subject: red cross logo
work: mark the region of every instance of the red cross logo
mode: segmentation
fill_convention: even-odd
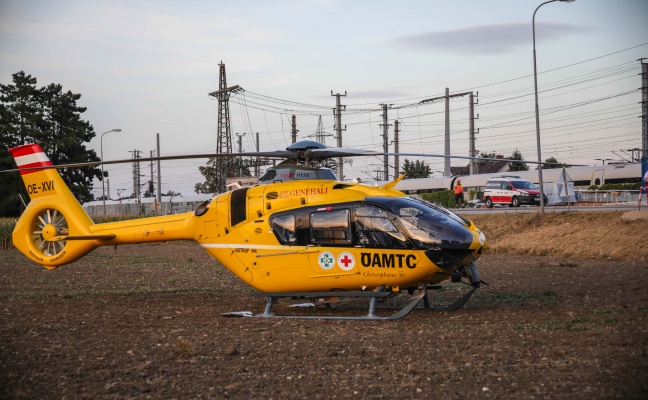
[[[355,265],[355,261],[354,257],[351,253],[347,252],[342,252],[338,257],[338,263],[341,269],[346,270],[344,271],[349,271],[353,269]]]
[[[344,258],[341,259],[341,264],[344,264],[345,267],[348,267],[349,264],[353,262],[352,261],[348,256],[349,255],[345,255]]]

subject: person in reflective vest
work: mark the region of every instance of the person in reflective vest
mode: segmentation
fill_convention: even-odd
[[[457,180],[457,183],[454,189],[455,204],[457,208],[463,208],[464,194],[464,188],[461,183],[461,180]]]

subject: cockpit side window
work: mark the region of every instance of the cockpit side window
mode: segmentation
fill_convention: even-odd
[[[339,209],[335,210],[319,211],[310,214],[310,226],[311,230],[310,241],[313,244],[349,244],[351,241],[349,218],[350,214],[348,209]]]
[[[354,228],[357,239],[357,244],[368,247],[378,247],[403,248],[408,247],[408,242],[404,235],[400,232],[389,217],[387,211],[374,205],[364,204],[355,208],[355,221]]]
[[[295,227],[295,216],[292,214],[285,214],[272,218],[271,223],[272,229],[280,243],[290,245],[295,244],[296,240]]]

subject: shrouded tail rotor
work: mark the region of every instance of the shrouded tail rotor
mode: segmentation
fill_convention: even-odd
[[[68,241],[62,240],[51,240],[58,236],[65,236],[69,235],[69,230],[67,221],[64,215],[56,209],[47,209],[36,215],[32,223],[34,229],[32,232],[32,241],[37,251],[41,252],[40,256],[45,257],[54,256],[63,252]]]

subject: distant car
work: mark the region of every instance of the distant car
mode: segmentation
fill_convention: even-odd
[[[508,205],[512,207],[518,207],[521,205],[533,205],[540,206],[540,201],[539,188],[530,181],[514,176],[504,176],[496,178],[492,178],[488,180],[484,187],[483,198],[487,208],[491,208],[496,204]],[[547,199],[545,195],[545,204]]]

